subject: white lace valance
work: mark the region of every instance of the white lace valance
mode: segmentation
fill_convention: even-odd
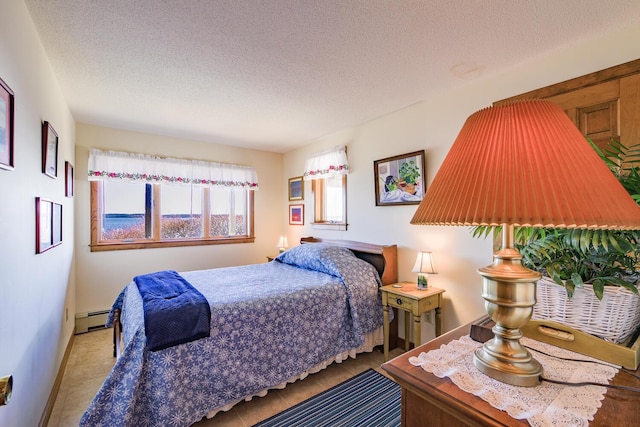
[[[306,180],[310,180],[329,177],[335,175],[339,175],[348,174],[348,164],[346,150],[346,146],[340,146],[332,148],[333,149],[310,155],[305,162],[304,179]]]
[[[236,187],[257,190],[258,185],[257,173],[253,167],[184,159],[155,157],[142,154],[91,149],[89,154],[88,177],[90,181],[102,180],[144,182],[226,187]]]

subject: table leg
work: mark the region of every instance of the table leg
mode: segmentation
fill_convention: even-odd
[[[385,362],[389,360],[389,335],[390,331],[389,318],[389,312],[390,308],[385,305],[383,308],[383,322],[384,342],[383,346],[384,352],[384,360]]]
[[[407,311],[404,311],[405,339],[405,351],[409,351],[410,347],[411,330],[410,327],[410,319],[411,313]]]
[[[440,336],[442,333],[442,324],[441,313],[441,309],[442,308],[438,307],[435,310],[435,322],[436,320],[435,327],[435,331],[436,337]]]
[[[414,323],[413,327],[414,339],[415,348],[419,346],[421,342],[421,317],[423,316],[418,315],[414,315]]]

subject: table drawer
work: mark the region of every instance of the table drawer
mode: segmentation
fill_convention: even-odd
[[[417,301],[407,297],[396,295],[389,294],[387,297],[387,305],[405,310],[412,310]]]

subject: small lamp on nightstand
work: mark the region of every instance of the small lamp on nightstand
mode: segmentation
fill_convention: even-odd
[[[280,236],[279,240],[278,241],[277,246],[279,250],[279,253],[281,253],[285,251],[288,247],[288,243],[287,238],[286,236]]]
[[[432,253],[427,251],[420,251],[417,256],[415,264],[412,270],[412,272],[418,273],[418,277],[417,284],[418,289],[428,289],[428,274],[437,274],[433,264]]]

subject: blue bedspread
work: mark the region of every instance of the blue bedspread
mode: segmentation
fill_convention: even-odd
[[[128,285],[114,305],[122,305],[123,339],[123,353],[81,419],[80,426],[189,426],[211,411],[281,383],[347,350],[363,345],[364,335],[381,327],[383,320],[378,274],[371,265],[357,258],[346,249],[313,244],[294,248],[279,257],[280,261],[244,266],[180,273],[208,299],[211,312],[210,337],[151,352],[146,344],[142,299],[135,284]]]
[[[161,350],[176,345],[210,336],[210,307],[205,297],[177,272],[172,270],[166,270],[134,277],[135,282],[141,295],[143,303],[145,328],[147,339],[147,345],[150,351]]]

